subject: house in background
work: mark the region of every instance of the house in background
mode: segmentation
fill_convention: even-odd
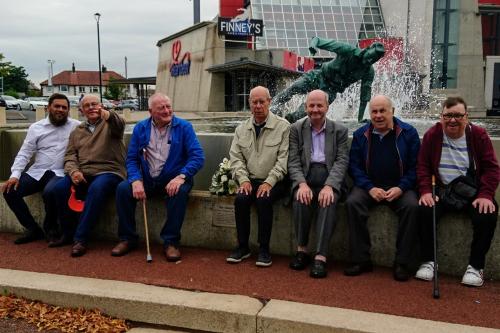
[[[99,71],[86,71],[76,70],[73,63],[72,69],[60,72],[52,77],[52,84],[50,87],[47,80],[40,83],[42,92],[42,96],[49,96],[54,93],[61,93],[67,95],[73,95],[78,96],[82,94],[99,94]],[[114,71],[107,70],[103,65],[102,76],[102,93],[105,93],[110,82],[110,80],[124,80],[125,78]],[[137,93],[133,85],[126,85],[126,93],[127,97],[133,98],[137,97]]]

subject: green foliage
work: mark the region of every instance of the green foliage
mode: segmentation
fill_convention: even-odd
[[[19,98],[19,94],[14,90],[10,89],[6,91],[5,90],[4,95],[6,95],[11,96],[17,99]]]
[[[107,87],[107,89],[105,93],[104,94],[105,98],[109,99],[118,100],[123,98],[124,96],[125,85],[116,83],[115,79],[111,78]]]
[[[220,195],[234,195],[236,191],[237,187],[236,183],[232,178],[231,174],[230,163],[228,159],[224,157],[223,162],[219,164],[219,168],[212,177],[211,187],[210,185],[209,189],[210,193]]]
[[[24,67],[20,66],[15,66],[10,62],[4,62],[4,56],[0,52],[0,76],[3,77],[4,90],[5,92],[10,91],[28,93],[29,81],[27,80],[28,76]]]

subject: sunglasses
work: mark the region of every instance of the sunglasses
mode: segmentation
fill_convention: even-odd
[[[461,120],[466,116],[465,112],[464,114],[460,113],[448,113],[446,114],[442,114],[443,119],[448,120],[452,120],[450,119],[455,118],[457,120]]]

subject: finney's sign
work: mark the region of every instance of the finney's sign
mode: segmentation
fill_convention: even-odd
[[[263,21],[261,20],[248,19],[243,21],[233,21],[233,19],[227,18],[223,18],[219,17],[218,22],[218,31],[219,35],[247,36],[263,36]]]
[[[180,40],[176,40],[172,45],[172,62],[170,66],[170,70],[171,76],[176,77],[182,75],[188,75],[190,71],[190,66],[191,62],[190,57],[190,52],[186,52],[183,56],[181,60],[179,61],[181,50],[181,44]]]

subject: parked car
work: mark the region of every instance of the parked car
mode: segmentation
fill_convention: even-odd
[[[1,95],[1,96],[5,101],[7,105],[6,104],[6,109],[17,109],[19,104],[18,100],[15,98],[11,96],[7,95]]]
[[[5,107],[5,109],[7,105],[5,100],[0,96],[0,107]]]
[[[19,103],[17,109],[18,111],[25,110],[30,110],[30,105],[29,101],[22,99],[17,99],[18,103]]]
[[[121,110],[128,108],[132,111],[134,111],[139,109],[138,101],[134,99],[129,99],[131,100],[123,100],[117,105],[116,109]]]
[[[112,102],[105,98],[102,99],[102,104],[105,109],[108,110],[112,110],[116,107],[115,106]]]
[[[32,111],[36,111],[36,107],[47,107],[48,105],[48,101],[46,97],[30,97],[26,100],[29,104],[29,109]]]

